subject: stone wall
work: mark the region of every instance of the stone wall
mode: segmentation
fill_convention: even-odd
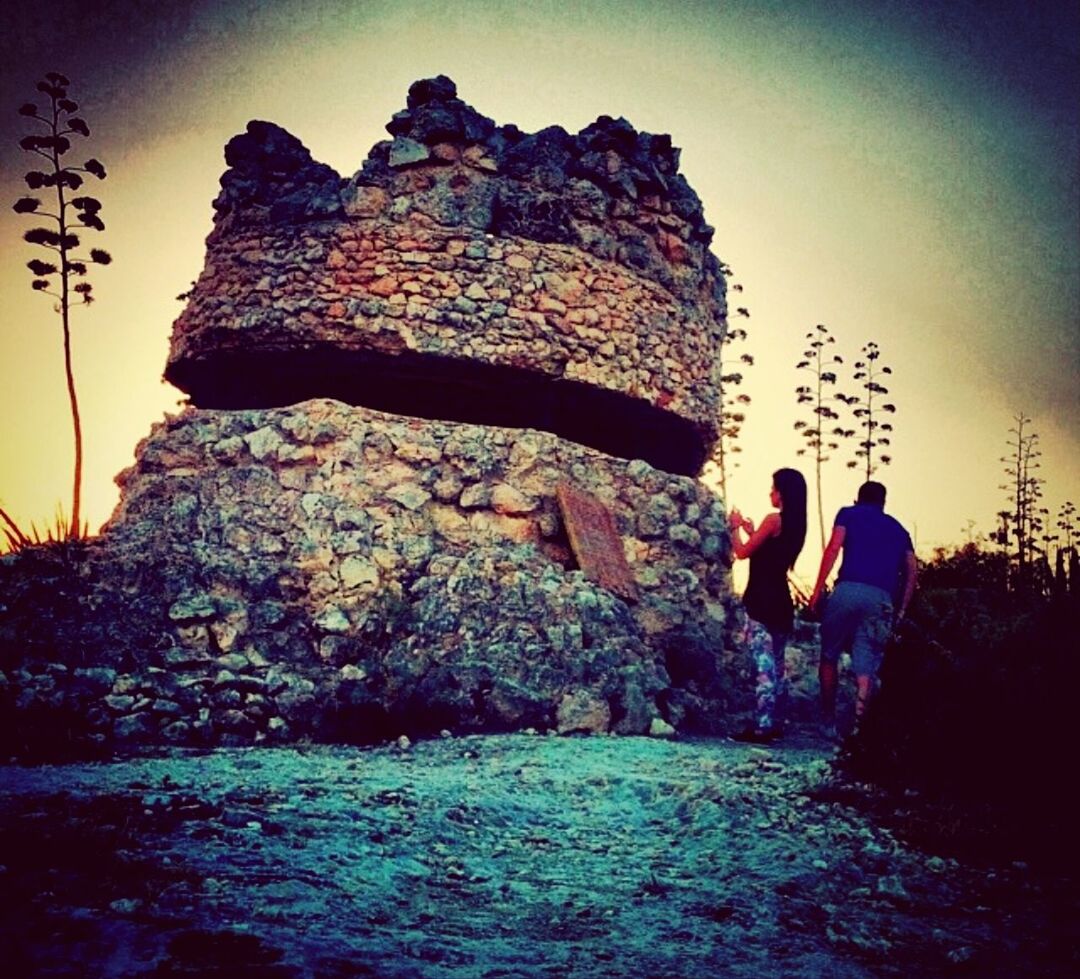
[[[314,160],[298,140],[272,124],[254,122],[229,144],[214,230],[208,240],[207,263],[174,330],[166,376],[205,407],[284,403],[301,396],[331,395],[366,404],[371,370],[392,371],[394,355],[418,354],[440,378],[474,365],[490,365],[616,393],[632,403],[631,414],[647,405],[692,443],[682,457],[653,460],[677,471],[696,474],[716,434],[719,350],[726,324],[725,286],[696,195],[677,171],[678,152],[667,137],[636,132],[626,121],[603,117],[574,137],[555,126],[531,136],[487,120],[457,98],[452,81],[435,79],[413,85],[407,109],[387,125],[396,138],[376,145],[359,173],[347,182]],[[331,351],[311,372],[313,382],[301,393],[297,364],[275,372],[272,355]],[[355,382],[327,390],[325,369],[334,356],[376,354],[348,362]],[[252,354],[262,357],[256,379],[235,367]],[[531,424],[569,436],[550,420],[536,417]],[[654,447],[646,441],[642,450],[613,453],[648,457]],[[436,418],[451,396],[425,413]]]
[[[658,721],[701,729],[722,723],[734,669],[723,650],[729,581],[723,513],[717,499],[693,480],[609,457],[544,433],[400,418],[324,400],[276,410],[227,412],[191,409],[159,425],[138,448],[136,466],[122,474],[123,501],[82,572],[81,622],[55,633],[55,588],[8,607],[0,639],[6,691],[23,709],[60,711],[76,697],[83,740],[113,744],[134,740],[200,744],[311,736],[363,741],[405,733],[540,727],[647,733]],[[566,479],[601,498],[612,509],[641,601],[628,605],[576,572],[554,491]],[[36,620],[39,640],[15,650],[2,640],[31,633]],[[55,648],[78,634],[79,660]],[[85,622],[93,605],[108,608],[94,628]]]
[[[332,382],[368,404],[376,375],[402,377],[386,358],[410,354],[409,369],[445,384],[469,369],[461,360],[503,367],[622,394],[685,420],[696,437],[691,462],[670,466],[695,470],[715,423],[716,403],[712,378],[717,336],[702,334],[694,314],[648,277],[598,260],[574,248],[444,229],[361,220],[342,224],[322,224],[237,232],[222,246],[212,245],[208,265],[173,337],[171,379],[190,392],[195,403],[226,406],[292,399],[262,393],[274,386],[304,384],[324,395]],[[301,374],[295,355],[331,347],[331,356]],[[430,417],[454,414],[457,391],[424,410]],[[341,377],[344,353],[382,355],[353,361],[348,375]],[[242,368],[253,352],[265,358],[256,377]],[[283,354],[280,379],[269,353]],[[663,451],[662,444],[651,446],[640,433],[645,453]],[[494,413],[498,407],[490,402],[476,411]],[[432,358],[452,361],[439,371]],[[611,413],[628,411],[616,402]]]

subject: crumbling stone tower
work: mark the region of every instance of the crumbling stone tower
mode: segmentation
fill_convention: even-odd
[[[671,140],[604,116],[574,136],[555,126],[531,135],[486,118],[457,98],[454,83],[442,76],[417,82],[358,173],[344,180],[278,126],[255,121],[229,143],[203,270],[174,329],[165,377],[189,395],[190,407],[154,428],[119,481],[124,495],[100,543],[119,604],[127,603],[123,640],[94,656],[117,663],[135,699],[99,707],[90,726],[102,736],[227,743],[309,734],[362,740],[407,731],[512,729],[533,726],[639,733],[662,725],[709,727],[725,710],[724,604],[730,588],[722,506],[695,478],[717,433],[719,349],[726,325],[725,285],[698,198],[682,176]],[[587,494],[610,511],[628,582],[613,591],[578,571],[560,489]],[[152,635],[151,656],[115,652]]]
[[[376,145],[359,173],[348,182],[313,160],[299,142],[272,124],[254,123],[230,144],[204,270],[175,329],[166,376],[200,407],[233,409],[285,405],[320,396],[409,416],[547,431],[624,459],[640,458],[668,472],[696,476],[717,431],[717,352],[725,324],[724,284],[697,197],[677,170],[678,153],[668,137],[637,133],[626,121],[602,117],[575,137],[556,126],[530,136],[495,124],[458,99],[452,81],[443,77],[414,84],[407,105],[387,126],[395,139]]]

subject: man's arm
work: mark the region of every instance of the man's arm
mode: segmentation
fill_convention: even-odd
[[[843,547],[846,532],[844,526],[834,526],[831,538],[823,554],[816,584],[809,601],[809,608],[814,611],[819,601],[827,580]]]
[[[901,601],[899,606],[894,616],[898,623],[905,615],[915,590],[917,571],[917,561],[913,551],[907,551],[905,555],[904,572],[904,583]]]

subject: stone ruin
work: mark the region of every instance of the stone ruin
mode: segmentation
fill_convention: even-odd
[[[74,745],[233,745],[312,738],[365,742],[406,734],[527,729],[632,733],[717,730],[740,704],[738,672],[724,646],[730,555],[722,502],[696,478],[717,434],[719,353],[726,326],[725,282],[697,196],[680,173],[670,136],[639,133],[625,120],[603,116],[574,136],[557,126],[532,134],[496,124],[457,98],[454,82],[442,77],[418,81],[357,174],[345,180],[273,123],[253,122],[229,143],[204,268],[174,326],[165,377],[189,396],[189,407],[154,426],[119,479],[122,501],[99,537],[79,548],[32,551],[0,560],[0,686],[3,746],[17,752],[43,737]],[[606,587],[580,569],[559,487],[587,494],[612,516],[627,589]]]

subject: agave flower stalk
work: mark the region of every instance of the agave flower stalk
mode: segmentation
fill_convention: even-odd
[[[799,419],[793,424],[807,442],[796,453],[800,455],[810,453],[814,461],[820,541],[821,549],[825,549],[825,528],[822,487],[822,467],[830,458],[830,453],[840,447],[837,439],[855,436],[854,430],[842,428],[838,423],[840,416],[832,404],[839,402],[848,403],[847,396],[835,391],[837,381],[836,366],[843,363],[842,358],[828,350],[836,341],[824,324],[818,324],[806,336],[808,345],[795,369],[810,373],[810,383],[797,386],[795,392],[798,405],[808,405],[809,420]]]
[[[12,207],[16,212],[46,219],[52,226],[38,226],[24,233],[24,240],[53,252],[52,261],[32,260],[26,264],[34,276],[30,287],[55,298],[62,325],[65,372],[74,432],[74,466],[71,515],[66,530],[71,537],[86,534],[81,518],[81,494],[83,454],[81,421],[72,363],[70,316],[73,301],[87,306],[93,301],[92,286],[85,278],[90,264],[107,265],[112,261],[108,252],[94,247],[86,257],[75,254],[82,244],[78,230],[105,230],[100,215],[101,203],[91,196],[73,196],[84,183],[84,173],[103,180],[107,174],[98,159],[87,159],[81,167],[64,164],[63,157],[73,148],[72,137],[88,138],[91,133],[86,122],[76,114],[79,106],[68,97],[69,79],[57,72],[49,72],[37,84],[37,90],[49,99],[43,108],[29,101],[20,107],[19,114],[39,125],[39,132],[20,139],[21,148],[44,159],[45,167],[27,172],[23,178],[31,191],[49,188],[55,192],[55,211],[45,210],[42,200],[30,196],[19,198]]]

